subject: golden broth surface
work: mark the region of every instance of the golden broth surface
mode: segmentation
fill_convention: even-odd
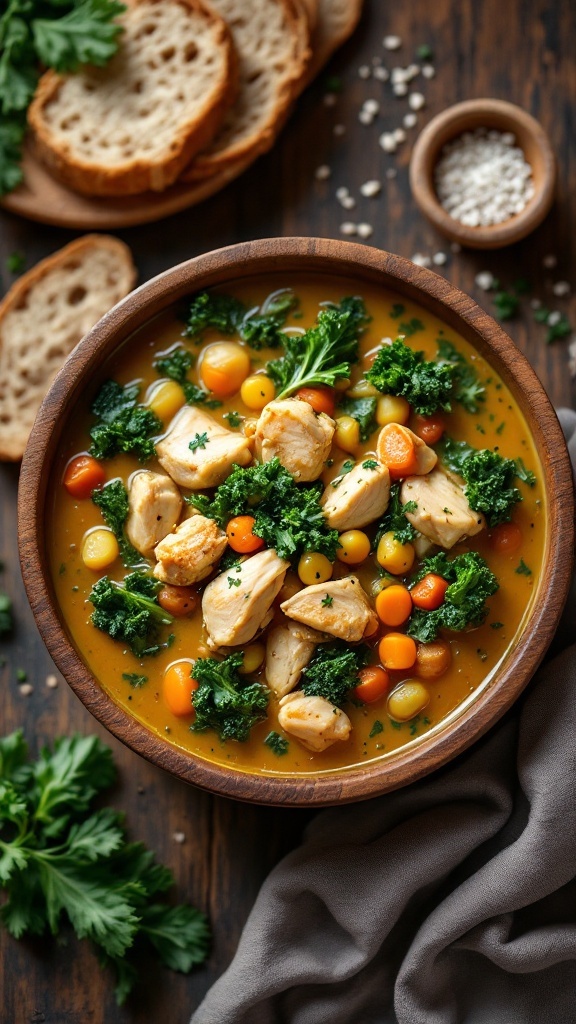
[[[498,578],[501,589],[488,601],[490,611],[483,626],[451,637],[452,667],[440,679],[424,680],[432,696],[427,709],[411,723],[392,723],[386,712],[386,699],[363,707],[345,706],[353,727],[350,740],[313,755],[291,737],[288,752],[279,758],[263,741],[270,730],[278,730],[277,698],[271,694],[267,719],[254,727],[249,742],[221,741],[213,731],[191,732],[189,719],[174,717],[162,698],[162,676],[171,662],[207,655],[200,604],[192,617],[175,620],[171,629],[175,636],[174,644],[155,657],[139,658],[90,624],[89,592],[99,576],[108,574],[117,579],[126,574],[119,560],[100,574],[87,569],[80,556],[85,532],[103,523],[100,512],[90,499],[79,501],[69,496],[61,482],[67,461],[89,448],[89,429],[95,418],[87,411],[100,384],[110,376],[122,384],[138,380],[142,385],[141,399],[159,378],[152,364],[159,354],[182,341],[182,323],[173,311],[163,314],[137,332],[118,352],[69,418],[57,460],[48,527],[48,542],[54,586],[64,622],[83,659],[110,698],[170,744],[205,759],[250,772],[289,774],[328,772],[392,755],[407,743],[413,743],[461,709],[488,683],[496,667],[513,643],[528,610],[541,569],[545,540],[546,509],[539,464],[526,422],[510,392],[483,358],[463,339],[422,308],[378,286],[310,275],[285,281],[270,277],[231,284],[220,289],[245,301],[250,308],[260,304],[273,291],[290,286],[300,299],[299,316],[287,320],[293,330],[313,325],[321,302],[338,302],[347,294],[362,294],[372,320],[361,341],[362,361],[354,370],[353,381],[360,378],[383,339],[396,337],[413,318],[424,326],[406,341],[431,359],[436,356],[438,338],[447,338],[471,362],[486,387],[486,400],[477,414],[470,414],[456,403],[446,418],[446,433],[477,448],[495,448],[503,457],[520,458],[538,477],[534,488],[518,482],[523,499],[514,509],[513,520],[522,529],[522,548],[510,555],[495,554],[487,531],[452,549],[451,557],[465,550],[478,550]],[[373,560],[358,568],[335,562],[334,579],[356,571],[367,591],[379,574]],[[108,480],[119,477],[125,482],[139,465],[132,456],[118,456],[105,463]],[[251,418],[257,415],[244,406],[238,394],[212,413],[219,422],[231,410]],[[334,465],[324,473],[325,483],[336,476],[349,454],[333,447]],[[281,352],[266,350],[251,353],[253,370],[264,368],[267,358],[278,358]],[[375,451],[376,433],[353,454],[356,460]],[[148,682],[133,689],[122,674],[146,674]],[[390,673],[394,686],[411,672]],[[399,317],[390,314],[398,301],[405,309]],[[217,339],[216,332],[206,332],[203,345]],[[520,558],[530,570],[530,575],[519,574]],[[145,467],[155,470],[162,469],[153,458]],[[197,381],[196,368],[188,372],[190,379]],[[202,347],[186,342],[195,353]],[[381,631],[369,643],[376,646]]]

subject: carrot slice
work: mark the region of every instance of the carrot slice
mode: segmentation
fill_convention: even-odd
[[[384,624],[391,627],[401,626],[406,621],[412,612],[412,601],[411,594],[404,585],[395,584],[379,592],[376,598],[375,605],[377,615]]]
[[[445,430],[445,423],[444,419],[438,412],[427,417],[419,415],[415,416],[414,428],[414,432],[428,445],[436,444],[441,438]]]
[[[352,691],[355,698],[365,703],[371,703],[386,695],[390,687],[390,679],[388,674],[383,668],[376,666],[362,668],[358,674],[360,681],[358,685]]]
[[[410,592],[413,604],[418,608],[430,611],[435,610],[443,604],[449,584],[443,577],[430,573],[425,576],[414,586]]]
[[[316,388],[308,387],[303,387],[297,391],[295,397],[308,402],[315,412],[319,413],[323,412],[333,418],[335,410],[335,400],[332,388],[320,386]]]
[[[381,661],[384,667],[389,670],[405,670],[410,668],[415,664],[417,651],[415,641],[410,637],[404,634],[392,632],[387,634],[380,640],[379,647],[379,653]]]
[[[398,479],[415,473],[417,469],[417,460],[415,446],[408,430],[400,424],[392,423],[383,427],[380,433],[378,441],[378,454],[382,462],[387,466],[392,479]]]
[[[106,479],[106,472],[101,463],[89,455],[81,455],[72,459],[66,467],[63,479],[63,484],[69,494],[76,498],[83,499],[89,498],[93,490],[103,485]]]
[[[245,515],[232,518],[227,525],[226,532],[229,545],[235,551],[239,553],[250,553],[255,552],[263,548],[265,544],[264,540],[253,533],[253,529],[255,524],[255,518],[249,515]]]

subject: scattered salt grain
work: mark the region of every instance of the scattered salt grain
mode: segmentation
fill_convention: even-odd
[[[406,68],[405,71],[406,80],[411,81],[420,74],[421,69],[418,64],[413,63]]]
[[[176,843],[181,844],[185,843],[186,838],[185,833],[181,831],[177,831],[173,833],[173,839]]]
[[[416,253],[411,257],[411,261],[415,264],[422,267],[430,267],[431,263],[431,260],[429,256],[420,253]]]
[[[360,192],[363,196],[368,197],[374,197],[378,195],[381,191],[382,186],[380,181],[376,180],[370,180],[360,185]]]
[[[369,79],[371,74],[371,70],[369,66],[363,65],[358,68],[358,76],[362,79]]]
[[[346,197],[350,194],[348,188],[344,186],[341,186],[337,188],[335,195],[336,195],[336,199],[340,202]]]
[[[337,97],[335,93],[326,93],[323,97],[323,102],[326,107],[334,107],[337,102]]]
[[[363,109],[372,114],[377,115],[380,111],[380,105],[378,101],[374,99],[370,98],[365,100],[363,104]]]
[[[358,114],[358,119],[360,123],[366,126],[373,124],[376,116],[365,109],[363,107]]]
[[[427,79],[432,79],[435,75],[435,69],[431,64],[427,64],[422,67],[421,74]]]
[[[454,219],[467,226],[487,226],[499,224],[522,211],[534,193],[531,168],[519,147],[503,141],[503,133],[479,128],[472,132],[466,132],[443,147],[435,171],[435,187],[441,205]]]
[[[328,180],[331,176],[331,168],[327,165],[321,165],[315,169],[315,176],[316,180],[321,181]]]
[[[343,136],[346,131],[345,125],[341,124],[336,124],[333,128],[333,134],[338,137]]]
[[[379,81],[384,82],[388,81],[390,77],[390,73],[387,68],[382,66],[383,67],[375,67],[373,73],[373,77]]]
[[[407,95],[408,91],[408,85],[404,82],[399,82],[393,86],[393,93],[397,98],[401,98]]]
[[[543,265],[546,269],[553,269],[557,264],[557,256],[553,254],[549,254],[544,257],[542,261]]]
[[[425,98],[423,94],[419,92],[415,92],[410,95],[408,99],[408,103],[412,111],[418,111],[424,108],[425,104]]]
[[[391,51],[399,50],[402,45],[402,40],[399,36],[393,35],[388,35],[383,38],[383,46],[386,50]]]
[[[388,180],[391,180],[396,178],[397,174],[397,169],[393,167],[386,169],[385,175]]]
[[[549,314],[546,322],[548,326],[555,326],[562,320],[562,315],[560,311],[554,311]]]
[[[395,141],[399,144],[403,143],[406,139],[406,132],[401,128],[396,128],[393,133]]]
[[[45,681],[47,688],[54,689],[58,687],[58,680],[56,676],[51,674],[46,677]]]
[[[347,210],[353,209],[356,205],[356,201],[353,196],[348,195],[348,196],[343,197],[340,201],[342,207]]]
[[[365,239],[370,237],[373,233],[373,226],[367,223],[359,223],[357,226],[357,233],[359,237]]]
[[[493,274],[488,271],[478,273],[475,277],[475,284],[484,291],[489,291],[494,285],[495,280]]]
[[[406,129],[410,129],[416,126],[417,122],[417,117],[415,112],[411,112],[404,115],[403,120],[403,124]]]
[[[571,287],[568,281],[559,281],[553,284],[552,290],[554,295],[558,297],[562,297],[566,296],[570,293]]]
[[[397,147],[397,142],[393,132],[384,132],[379,139],[379,145],[385,152],[392,153],[396,151]]]
[[[406,82],[406,70],[402,67],[399,66],[392,68],[390,75],[392,85]]]
[[[26,697],[30,696],[33,692],[33,686],[29,683],[24,683],[19,686],[19,691],[21,695]]]
[[[339,226],[340,233],[346,236],[353,236],[357,234],[357,226],[352,222],[344,222]]]
[[[433,264],[437,266],[442,266],[446,264],[447,260],[447,256],[444,252],[440,251],[433,254],[432,260]]]
[[[540,309],[542,306],[542,301],[536,298],[534,298],[530,300],[530,305],[531,309],[536,310]]]

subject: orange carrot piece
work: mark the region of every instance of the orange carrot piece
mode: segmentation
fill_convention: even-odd
[[[443,577],[430,573],[425,576],[414,586],[410,592],[413,604],[418,608],[430,611],[435,610],[443,604],[449,584]]]
[[[106,473],[103,465],[91,456],[85,454],[73,458],[67,465],[64,473],[63,482],[65,488],[74,498],[85,499],[89,498],[93,490],[103,485],[106,480]]]
[[[360,681],[358,685],[352,691],[355,698],[365,703],[371,703],[385,696],[390,688],[390,679],[388,673],[382,668],[378,666],[372,666],[361,669],[358,674]]]

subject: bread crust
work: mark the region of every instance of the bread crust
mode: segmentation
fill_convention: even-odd
[[[364,0],[318,0],[318,10],[316,27],[312,36],[312,57],[304,80],[302,84],[302,89],[306,88],[316,76],[332,55],[350,36],[355,29],[361,17]]]
[[[16,281],[0,303],[0,460],[18,461],[22,458],[35,415],[50,384],[69,353],[101,316],[133,289],[137,276],[130,249],[119,239],[109,235],[91,234],[77,239],[40,262]],[[79,304],[71,303],[64,295],[60,310],[46,304],[45,317],[34,326],[39,336],[30,337],[27,330],[29,324],[20,322],[19,313],[26,320],[28,304],[34,292],[52,275],[61,275],[63,285],[68,274],[72,275],[87,257],[94,257],[96,251],[104,257],[113,279],[108,284],[100,302],[96,300],[94,290],[94,275],[87,272],[83,286],[90,297],[89,311]],[[75,315],[78,322],[78,331],[62,331],[61,322],[72,321]],[[52,311],[60,318],[60,324],[49,321]],[[78,289],[78,276],[73,286]]]
[[[46,109],[58,100],[59,94],[70,77],[49,70],[42,76],[28,111],[28,121],[34,137],[39,157],[62,182],[79,193],[91,196],[116,196],[136,194],[150,190],[162,191],[175,182],[190,160],[211,141],[218,129],[229,107],[236,97],[238,88],[237,58],[230,31],[222,18],[202,0],[128,0],[128,10],[123,17],[129,26],[130,14],[140,8],[171,4],[185,8],[187,12],[203,19],[211,31],[215,50],[221,54],[222,72],[209,93],[195,109],[193,117],[179,126],[160,153],[150,156],[138,151],[124,162],[108,165],[100,159],[84,158],[69,142],[58,135],[47,122]],[[94,74],[105,77],[107,69],[121,68],[122,44],[119,53],[105,69],[87,70],[84,77]]]
[[[231,107],[221,128],[208,148],[199,154],[181,176],[182,181],[199,180],[226,170],[230,165],[247,158],[254,159],[271,148],[291,111],[294,100],[301,90],[311,57],[309,22],[303,6],[296,0],[257,0],[259,6],[268,3],[280,8],[283,21],[292,40],[291,59],[285,65],[273,108],[252,133],[223,144],[219,142],[228,134],[228,124],[235,115],[244,98],[243,89],[243,55],[237,42],[240,71],[239,95],[235,105]],[[216,9],[224,14],[217,0],[212,0]],[[235,6],[241,9],[241,0],[235,0]]]

